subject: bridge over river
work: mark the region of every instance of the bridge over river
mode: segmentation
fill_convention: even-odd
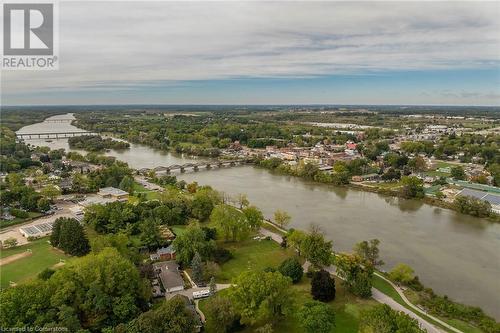
[[[196,163],[175,164],[168,166],[159,166],[151,169],[149,168],[144,168],[137,170],[142,174],[146,174],[152,171],[156,173],[164,173],[169,174],[173,171],[178,170],[182,173],[189,169],[194,171],[198,171],[200,169],[211,169],[212,167],[216,167],[220,168],[225,167],[229,167],[246,164],[249,164],[253,162],[251,159],[235,159],[231,160],[222,160],[208,161]]]
[[[83,131],[76,131],[54,132],[34,132],[16,133],[17,140],[32,139],[56,139],[73,137],[87,135],[99,135],[95,132]]]

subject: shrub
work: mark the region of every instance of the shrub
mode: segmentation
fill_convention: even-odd
[[[324,270],[320,270],[312,274],[311,289],[311,293],[314,300],[318,300],[323,302],[327,302],[335,299],[336,288],[335,287],[335,280],[331,277],[330,273]]]
[[[287,259],[282,262],[278,269],[279,272],[285,276],[287,276],[291,278],[293,283],[297,283],[302,279],[303,273],[303,269],[296,257],[292,257]]]

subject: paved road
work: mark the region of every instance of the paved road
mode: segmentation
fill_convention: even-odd
[[[18,229],[21,227],[33,225],[47,222],[51,222],[55,221],[58,217],[73,217],[73,213],[69,209],[76,204],[64,202],[58,202],[57,205],[60,209],[55,214],[44,216],[37,218],[25,223],[13,225],[0,230],[0,241],[3,241],[9,238],[13,238],[17,239],[19,245],[27,244],[28,240],[22,236]]]

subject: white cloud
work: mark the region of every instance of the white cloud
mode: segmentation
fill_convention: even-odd
[[[137,85],[168,81],[207,80],[240,77],[306,77],[320,75],[368,73],[381,71],[480,68],[498,67],[500,62],[500,2],[410,2],[135,2],[92,2],[61,2],[60,7],[60,70],[52,72],[2,72],[3,94],[27,94],[40,91],[92,89],[131,89]]]

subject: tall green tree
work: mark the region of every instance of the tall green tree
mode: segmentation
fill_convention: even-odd
[[[279,210],[279,209],[275,211],[274,216],[274,220],[276,224],[282,228],[286,227],[290,222],[291,220],[291,216],[285,211]]]
[[[143,313],[127,325],[122,325],[115,330],[116,333],[140,333],[144,332],[153,333],[192,333],[197,332],[197,321],[195,317],[195,314],[186,307],[186,301],[179,295],[177,295],[156,308]]]
[[[66,253],[77,256],[82,256],[90,252],[90,245],[83,226],[75,219],[62,217],[57,219],[56,218],[54,231],[55,235],[51,239],[51,243],[52,245],[61,249]],[[58,236],[58,239],[54,238]]]
[[[207,240],[205,232],[197,225],[189,225],[185,232],[177,236],[173,243],[173,245],[176,250],[176,260],[184,264],[189,265],[195,254],[198,253],[204,259],[209,258],[215,249],[215,244],[214,240]]]
[[[363,241],[356,244],[354,248],[355,253],[363,259],[367,263],[374,267],[383,265],[384,263],[379,257],[379,250],[378,246],[381,242],[377,239],[373,239],[369,241]]]
[[[331,306],[318,301],[309,301],[304,304],[299,310],[297,315],[299,319],[301,327],[308,333],[330,333],[335,326],[335,314]]]
[[[203,269],[202,265],[201,256],[196,252],[191,262],[191,266],[193,278],[196,284],[203,281]]]
[[[328,266],[332,263],[333,254],[332,253],[332,241],[326,241],[322,233],[318,230],[314,230],[309,234],[307,234],[304,238],[301,243],[302,253],[307,260],[316,268],[319,269],[323,267]]]
[[[291,288],[291,279],[278,272],[267,272],[249,271],[242,274],[236,278],[234,286],[229,290],[230,298],[237,312],[241,314],[241,322],[244,324],[253,324],[261,321],[278,320],[288,313],[292,310],[294,301],[293,292]]]
[[[123,190],[130,193],[131,194],[133,193],[134,185],[134,180],[131,176],[127,175],[128,176],[124,176],[121,180],[118,187]]]
[[[235,208],[231,206],[225,204],[221,204],[216,206],[212,212],[210,219],[221,231],[226,241],[230,240],[234,241],[243,239],[248,236],[250,230],[250,226],[246,217],[242,212]]]
[[[153,219],[147,219],[140,224],[141,235],[140,233],[140,239],[143,245],[149,247],[147,248],[153,249],[157,248],[162,245],[164,241],[161,234],[158,223]]]
[[[364,265],[364,261],[358,255],[340,254],[336,257],[337,275],[343,279],[343,283],[349,291],[358,296],[366,298],[371,296],[371,292],[373,271],[373,267]]]
[[[262,213],[257,207],[253,206],[250,206],[243,208],[243,212],[248,222],[250,229],[254,230],[255,231],[259,229],[263,222],[264,218],[263,214]]]
[[[231,302],[228,298],[223,298],[219,296],[213,296],[207,304],[204,312],[206,316],[206,325],[207,331],[214,332],[220,332],[222,333],[229,332],[231,327],[234,326],[235,321],[238,320],[238,316]]]

